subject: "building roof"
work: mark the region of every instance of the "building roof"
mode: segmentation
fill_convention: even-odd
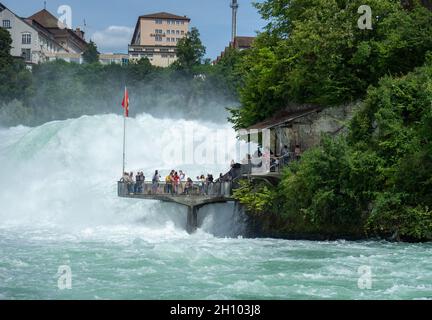
[[[44,35],[44,36],[52,41],[67,52],[69,51],[61,45],[55,38],[53,33],[48,30],[41,25],[35,20],[25,19],[23,19],[26,23],[30,25],[34,28],[40,33]]]
[[[315,106],[305,106],[301,109],[294,110],[290,109],[286,109],[281,111],[277,113],[272,117],[268,118],[261,122],[255,124],[247,128],[247,130],[251,130],[256,129],[260,130],[263,129],[268,129],[283,126],[299,118],[305,117],[310,114],[316,113],[321,111],[323,107]]]
[[[29,17],[27,20],[35,21],[39,25],[46,29],[52,34],[56,37],[70,37],[76,40],[80,43],[83,50],[88,43],[81,37],[77,33],[70,29],[60,21],[55,16],[45,9],[43,9]]]
[[[57,18],[48,11],[45,8],[29,17],[28,19],[33,20],[34,20],[46,28],[59,28],[60,26],[65,27]]]
[[[183,20],[190,21],[191,19],[186,16],[181,16],[165,12],[160,12],[158,13],[149,14],[145,15],[142,15],[138,18],[151,19],[170,19]]]
[[[89,44],[84,40],[84,39],[77,35],[74,31],[70,29],[51,28],[47,29],[56,36],[55,37],[61,38],[64,37],[68,38],[71,37],[76,40],[78,40],[82,46],[82,49],[85,49],[83,48]]]
[[[180,16],[173,14],[165,12],[160,12],[158,13],[149,14],[145,15],[142,15],[138,17],[136,25],[133,36],[131,42],[132,45],[135,44],[134,41],[135,40],[138,33],[138,28],[140,24],[140,20],[143,19],[171,19],[182,20],[190,22],[191,19],[186,16]]]
[[[62,47],[55,39],[53,34],[47,29],[42,25],[35,20],[34,20],[27,18],[23,18],[18,16],[14,13],[11,11],[1,3],[0,4],[0,12],[7,9],[19,19],[26,24],[31,27],[39,33],[43,34],[44,36],[52,41],[59,46]]]
[[[229,44],[229,46],[225,47],[224,51],[222,51],[220,55],[213,61],[213,65],[219,63],[222,58],[227,54],[228,50],[232,49],[233,48],[241,50],[251,48],[254,40],[256,39],[256,37],[244,36],[238,36],[234,38],[234,43],[232,40]]]
[[[238,36],[234,38],[234,41],[233,46],[238,49],[241,48],[249,48],[251,47],[253,42],[255,39],[255,37],[239,36]]]

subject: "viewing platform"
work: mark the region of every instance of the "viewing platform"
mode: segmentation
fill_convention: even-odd
[[[233,165],[230,171],[214,182],[210,182],[194,181],[190,183],[182,182],[174,192],[174,185],[161,182],[154,184],[151,182],[137,182],[129,183],[122,180],[118,182],[118,196],[125,198],[145,200],[153,200],[174,203],[188,207],[186,230],[192,234],[198,227],[198,219],[199,209],[206,205],[231,202],[237,201],[232,196],[234,189],[238,187],[238,181],[243,179],[264,181],[271,185],[277,185],[281,178],[281,170],[283,167],[283,162],[279,162],[275,165],[269,162],[267,166],[260,164],[255,166],[250,162],[247,164],[237,164]]]
[[[146,182],[136,185],[128,185],[126,182],[118,181],[118,196],[125,198],[149,200],[154,200],[179,204],[188,207],[187,224],[186,228],[189,233],[193,233],[198,228],[198,213],[199,209],[206,205],[218,203],[225,203],[235,201],[232,197],[232,182],[215,182],[211,183],[193,182],[192,187],[186,190],[185,188],[186,184],[178,185],[178,192],[171,192],[172,186],[161,182],[157,184]]]

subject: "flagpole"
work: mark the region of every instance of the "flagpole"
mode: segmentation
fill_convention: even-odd
[[[123,121],[124,126],[123,135],[123,166],[122,177],[125,172],[125,155],[126,133],[126,115],[127,109],[125,106],[123,114],[124,121]],[[124,96],[126,100],[126,93],[127,89],[125,85],[125,91]]]

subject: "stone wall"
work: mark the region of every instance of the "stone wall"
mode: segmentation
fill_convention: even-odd
[[[280,154],[281,148],[286,144],[292,152],[296,146],[298,144],[303,151],[319,144],[323,133],[333,135],[341,134],[346,131],[346,127],[356,110],[360,108],[360,103],[354,103],[346,105],[322,109],[322,111],[316,112],[295,120],[291,123],[284,127],[272,129],[271,140],[271,147],[273,152]]]

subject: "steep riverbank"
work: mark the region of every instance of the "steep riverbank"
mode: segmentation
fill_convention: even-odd
[[[383,78],[377,87],[371,87],[353,118],[349,120],[343,133],[336,136],[329,135],[320,138],[319,144],[303,153],[300,161],[291,163],[283,172],[279,186],[270,186],[260,182],[247,183],[237,192],[236,197],[254,216],[266,218],[260,222],[265,234],[305,234],[315,233],[334,236],[347,233],[354,236],[360,233],[371,236],[414,241],[432,241],[432,145],[432,115],[431,111],[432,55],[428,55],[428,59],[425,65],[404,76]]]

